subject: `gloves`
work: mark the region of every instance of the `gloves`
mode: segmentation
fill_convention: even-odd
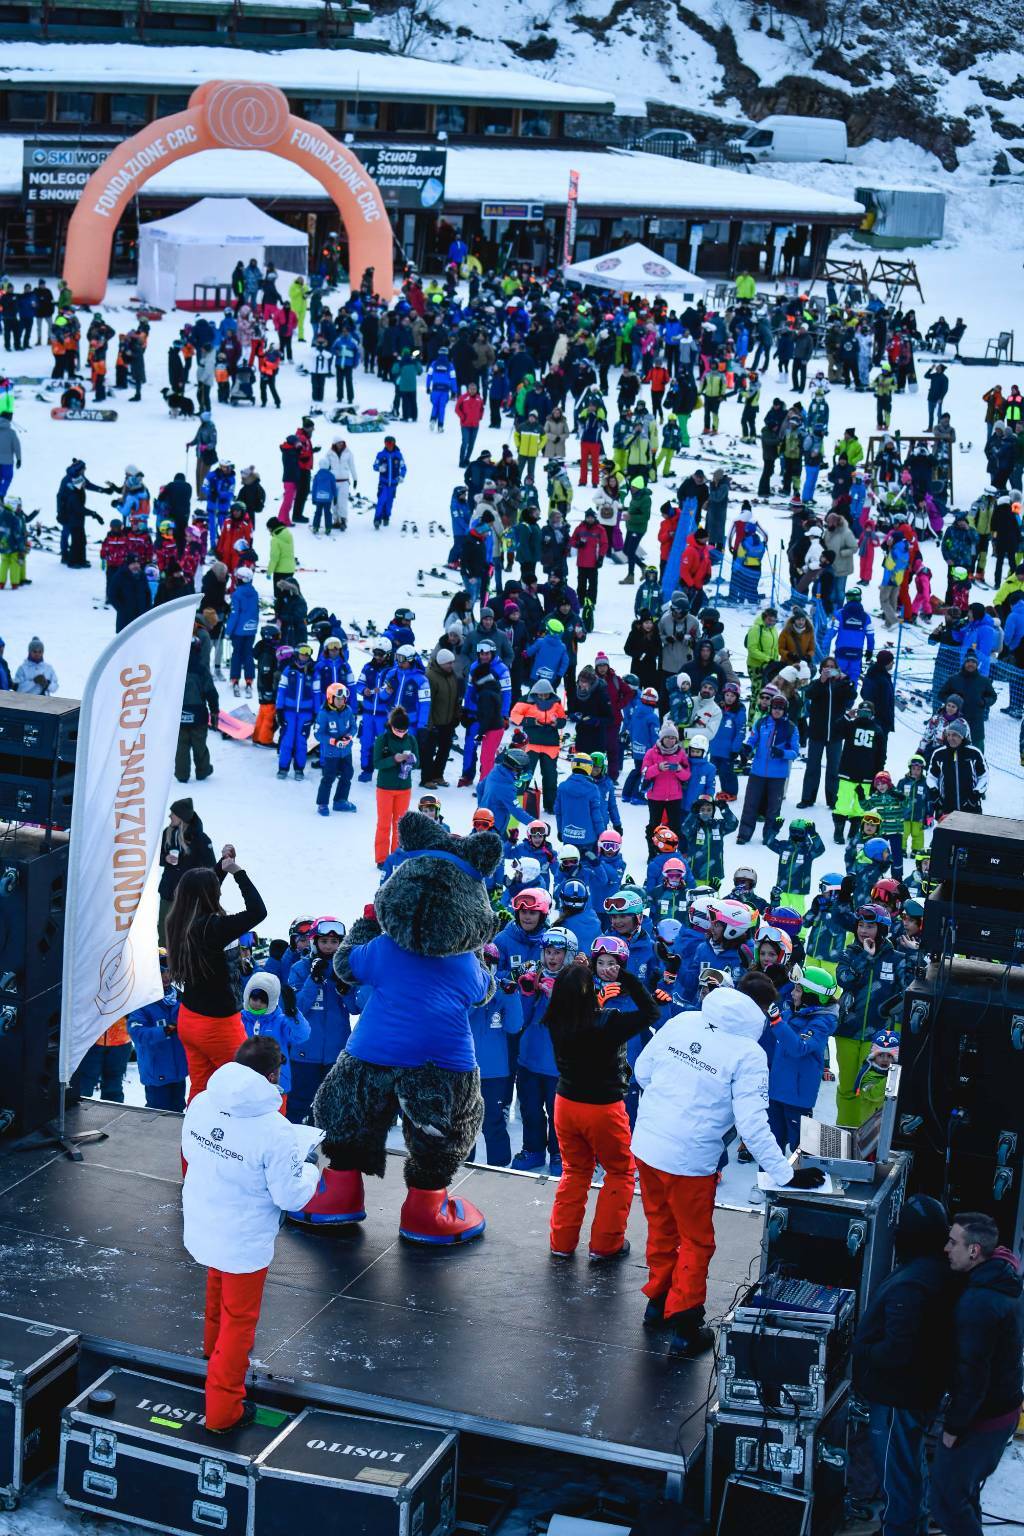
[[[550,976],[542,976],[537,979],[537,990],[549,997],[554,985],[555,978]]]
[[[520,992],[524,996],[531,997],[536,995],[538,989],[537,978],[533,972],[529,971],[524,971],[520,977],[518,984]]]
[[[789,1187],[800,1189],[812,1189],[819,1188],[824,1183],[825,1175],[822,1169],[811,1167],[799,1168],[795,1170]]]
[[[322,984],[326,976],[329,962],[324,956],[319,956],[312,961],[310,968],[310,975],[312,980],[318,984]]]
[[[666,1004],[672,1001],[672,994],[660,987],[654,990],[655,1000],[662,1004]]]
[[[297,1018],[297,1003],[295,990],[287,983],[282,983],[280,991],[280,1000],[282,1008],[289,1018]]]
[[[517,982],[511,977],[499,978],[497,982],[497,986],[503,993],[512,994],[517,991]]]
[[[603,983],[596,993],[599,1008],[604,1008],[607,1004],[620,995],[621,991],[621,985],[617,982]]]

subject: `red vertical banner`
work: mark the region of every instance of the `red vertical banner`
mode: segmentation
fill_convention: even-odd
[[[564,247],[564,266],[573,263],[576,234],[579,181],[579,172],[570,169],[565,222]]]

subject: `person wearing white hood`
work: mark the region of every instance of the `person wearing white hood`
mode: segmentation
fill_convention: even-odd
[[[245,1378],[259,1319],[263,1290],[283,1212],[303,1209],[315,1192],[325,1161],[317,1145],[314,1162],[307,1159],[321,1133],[309,1127],[293,1125],[282,1116],[278,1080],[284,1056],[277,1041],[267,1034],[245,1040],[232,1060],[218,1068],[187,1109],[182,1128],[182,1154],[188,1165],[183,1190],[184,1246],[197,1262],[207,1267],[204,1354],[209,1360],[206,1384],[206,1429],[221,1434],[252,1421],[256,1409],[245,1399]]]
[[[712,1346],[713,1330],[704,1324],[708,1269],[715,1250],[713,1213],[723,1138],[733,1125],[757,1161],[777,1184],[813,1189],[824,1181],[819,1169],[795,1169],[780,1151],[768,1121],[768,1062],[758,1040],[766,1024],[778,1021],[777,994],[769,978],[749,972],[733,988],[717,987],[704,996],[700,1009],[681,1013],[668,1020],[639,1055],[632,1072],[642,1091],[632,1142],[648,1229],[645,1326],[672,1325],[669,1356],[692,1359]]]

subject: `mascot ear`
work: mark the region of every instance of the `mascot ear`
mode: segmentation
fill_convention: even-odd
[[[503,845],[500,837],[493,831],[475,832],[468,837],[458,839],[458,851],[461,857],[484,877],[491,875],[497,867],[503,856]]]
[[[399,823],[399,839],[400,847],[409,852],[437,849],[453,850],[453,840],[451,834],[431,817],[419,812],[409,811],[402,816]]]

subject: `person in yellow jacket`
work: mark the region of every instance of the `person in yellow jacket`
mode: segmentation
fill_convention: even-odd
[[[270,518],[266,524],[271,536],[267,568],[267,574],[273,578],[275,593],[281,581],[291,578],[295,574],[297,567],[292,529],[277,518]]]
[[[514,442],[518,457],[519,466],[529,484],[534,484],[536,463],[546,441],[546,437],[540,426],[538,412],[531,411],[522,426],[514,432]]]
[[[864,449],[857,438],[855,429],[851,427],[845,430],[842,438],[838,440],[833,457],[834,461],[840,454],[844,454],[851,470],[857,468],[864,460]]]
[[[755,278],[746,270],[737,275],[735,282],[735,294],[737,302],[752,302],[756,297],[757,290]]]
[[[288,294],[289,304],[296,317],[297,325],[296,335],[299,342],[305,342],[304,327],[308,304],[308,290],[305,280],[301,275],[297,275],[290,284]]]
[[[716,435],[719,427],[719,412],[721,404],[727,393],[727,380],[724,362],[709,368],[702,381],[700,391],[704,404],[704,424],[701,435]]]
[[[876,399],[876,425],[878,430],[887,429],[890,424],[895,383],[895,377],[889,361],[883,361],[871,387]],[[846,461],[850,462],[848,452]]]
[[[755,698],[760,689],[764,672],[768,665],[779,660],[779,641],[777,628],[778,614],[774,607],[766,607],[752,625],[745,638],[748,674],[751,682],[751,696]]]

